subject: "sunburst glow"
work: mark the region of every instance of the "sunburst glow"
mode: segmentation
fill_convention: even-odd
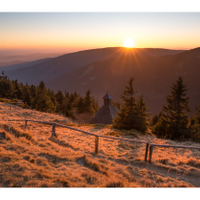
[[[126,39],[124,43],[124,47],[129,48],[130,48],[134,47],[134,43],[133,39],[129,38],[127,39]]]

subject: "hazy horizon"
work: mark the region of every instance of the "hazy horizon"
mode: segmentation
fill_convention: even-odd
[[[11,56],[25,56],[38,54],[51,55],[63,55],[67,54],[76,53],[81,51],[85,51],[97,49],[112,48],[126,48],[124,47],[119,47],[115,46],[117,47],[104,47],[100,48],[82,49],[77,49],[69,51],[58,51],[39,49],[15,49],[17,50],[11,49],[0,49],[0,58],[7,58]],[[190,48],[177,48],[173,49],[163,48],[158,48],[156,49],[160,49],[177,50],[189,50],[197,48],[199,48],[200,46],[196,46],[198,47]],[[133,49],[144,49],[146,48],[144,47],[140,47],[142,48],[137,47],[133,47]],[[151,48],[151,47],[148,47],[145,49],[151,49]],[[154,48],[152,46],[152,50],[157,48]]]

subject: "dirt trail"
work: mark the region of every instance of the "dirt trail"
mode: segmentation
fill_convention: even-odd
[[[174,169],[172,169],[169,167],[156,166],[155,164],[149,164],[132,163],[133,166],[136,166],[142,169],[143,168],[154,171],[155,173],[163,175],[164,177],[168,177],[180,180],[185,182],[189,184],[191,184],[191,186],[198,187],[200,187],[200,176],[196,176],[192,174],[189,174],[183,173]]]
[[[198,175],[184,173],[177,170],[168,166],[156,166],[156,164],[155,163],[151,163],[139,161],[128,161],[125,159],[115,159],[110,157],[110,158],[107,159],[115,162],[119,164],[127,166],[130,165],[134,167],[137,167],[141,169],[145,169],[149,171],[150,170],[154,172],[155,174],[160,175],[164,177],[170,177],[170,178],[186,182],[192,186],[196,187],[200,187],[200,176]]]

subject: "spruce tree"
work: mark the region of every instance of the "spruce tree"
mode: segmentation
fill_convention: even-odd
[[[36,86],[35,85],[31,85],[30,90],[32,98],[33,97],[37,96],[36,95]]]
[[[196,115],[195,113],[196,117],[196,123],[200,125],[200,105],[198,106],[196,106]]]
[[[14,87],[12,81],[11,81],[8,79],[4,80],[0,80],[0,97],[8,98],[12,98],[16,97],[14,95]]]
[[[23,103],[28,105],[29,107],[31,104],[32,99],[31,95],[30,90],[28,86],[25,86],[23,90]]]
[[[70,104],[74,107],[76,103],[78,96],[76,92],[72,93],[69,95],[69,100]]]
[[[14,82],[13,80],[14,92],[13,93],[15,98],[22,99],[23,93],[22,88],[18,82],[17,78]]]
[[[43,81],[42,80],[37,88],[36,95],[36,96],[33,101],[32,105],[34,106],[32,107],[37,109],[35,110],[43,111],[41,112],[50,111],[55,111],[55,107],[50,98],[48,95],[48,92]]]
[[[84,112],[84,101],[83,97],[80,97],[77,104],[77,113],[81,114],[82,113]]]
[[[34,100],[36,96],[36,86],[32,84],[30,87],[30,91],[31,99],[32,99],[31,104],[32,108],[35,108]]]
[[[57,112],[58,110],[58,103],[56,99],[56,97],[54,91],[49,89],[48,92],[49,92],[49,96],[56,109]]]
[[[56,101],[57,101],[59,106],[58,111],[62,111],[63,107],[64,96],[62,92],[63,91],[58,90],[58,91],[55,96],[56,97]]]
[[[134,79],[132,78],[131,78],[128,83],[128,86],[125,86],[125,90],[124,91],[122,96],[121,94],[121,97],[124,101],[124,103],[121,108],[119,113],[118,113],[116,118],[114,118],[113,123],[113,127],[116,128],[121,129],[125,129],[129,130],[131,129],[135,129],[139,131],[144,132],[147,130],[147,110],[148,110],[145,103],[144,104],[143,96],[142,96],[137,100],[135,96],[135,92],[136,93],[133,87],[133,83]]]
[[[132,78],[131,78],[128,83],[128,86],[125,86],[125,90],[124,91],[122,96],[121,94],[121,97],[124,101],[125,103],[123,104],[127,107],[129,107],[130,111],[131,115],[132,114],[134,113],[134,109],[136,105],[136,101],[135,96],[134,96],[136,92],[134,91],[133,84],[134,79]]]
[[[111,100],[111,104],[115,106],[119,111],[122,105],[121,102],[115,102]]]
[[[98,109],[98,105],[94,98],[94,97],[91,96],[91,91],[89,90],[91,89],[87,90],[83,101],[83,113],[89,113],[93,115],[94,114],[95,114]]]
[[[149,109],[147,107],[145,101],[144,103],[143,95],[142,95],[138,97],[140,98],[136,101],[136,112],[137,116],[136,123],[136,129],[141,131],[142,132],[146,132],[148,128],[149,123],[148,122],[148,113]]]
[[[158,123],[159,120],[163,113],[162,114],[162,110],[158,115],[154,115],[151,120],[151,126],[153,126],[157,123]]]
[[[3,98],[1,97],[6,97],[6,87],[5,89],[6,85],[6,84],[4,80],[0,79],[0,97]]]
[[[171,95],[167,95],[167,105],[162,108],[163,115],[160,118],[157,124],[153,127],[152,132],[159,136],[164,137],[170,139],[179,139],[188,138],[189,136],[189,129],[187,128],[188,124],[188,117],[187,112],[191,111],[190,110],[188,106],[189,101],[189,97],[186,97],[186,93],[188,89],[186,85],[183,82],[183,78],[179,77],[177,81],[172,85],[171,89]]]
[[[69,98],[65,97],[64,96],[63,103],[62,110],[61,110],[64,115],[73,119],[74,119],[74,116],[73,107],[71,103]]]
[[[65,97],[68,98],[69,98],[70,95],[68,94],[70,93],[65,91]]]
[[[200,142],[200,105],[198,106],[196,106],[196,110],[195,115],[191,117],[190,121],[190,125],[189,127],[191,131],[191,139],[196,142]]]
[[[113,123],[114,128],[123,129],[130,129],[135,128],[134,123],[135,125],[136,118],[136,114],[134,111],[136,110],[134,110],[136,106],[135,92],[133,87],[133,83],[134,79],[132,78],[131,78],[128,83],[128,86],[125,86],[125,90],[124,91],[122,96],[121,94],[121,98],[124,100],[124,104],[120,110],[119,114],[118,112],[116,119],[115,117]]]

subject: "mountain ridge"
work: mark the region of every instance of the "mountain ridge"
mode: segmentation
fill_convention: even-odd
[[[198,89],[199,84],[198,77],[200,70],[199,66],[200,62],[200,58],[196,56],[189,58],[185,56],[192,53],[188,51],[180,54],[156,57],[151,57],[137,56],[136,58],[133,56],[123,56],[116,58],[111,58],[103,61],[91,63],[88,65],[62,75],[56,79],[53,80],[46,83],[47,87],[54,89],[58,88],[63,91],[73,92],[75,91],[83,95],[86,90],[90,88],[95,98],[99,100],[100,105],[102,105],[101,97],[108,91],[111,93],[116,101],[121,101],[120,96],[123,92],[125,86],[131,76],[134,78],[134,88],[138,91],[137,95],[143,94],[148,106],[153,114],[157,113],[161,110],[162,106],[166,101],[166,96],[170,93],[171,85],[176,81],[179,76],[183,76],[185,81],[189,88],[188,93],[191,98],[190,106],[191,106],[194,114],[195,107],[200,101]],[[200,54],[200,48],[193,51],[196,55]],[[191,65],[193,66],[193,71],[189,70]],[[56,82],[56,85],[52,84]]]
[[[116,57],[129,51],[125,48],[121,47],[111,47],[107,48],[97,49],[81,51],[67,54],[59,56],[55,58],[52,58],[52,60],[37,64],[34,64],[25,69],[24,67],[15,70],[9,71],[5,67],[4,70],[11,79],[17,79],[22,82],[26,84],[27,80],[29,84],[38,84],[42,80],[46,82],[55,78],[63,74],[81,67],[93,62],[98,61],[104,60],[110,57]],[[136,55],[143,54],[149,56],[153,56],[166,54],[180,52],[181,50],[156,49],[150,48],[146,49],[142,48],[134,48],[133,50],[138,54]]]
[[[39,64],[24,68],[9,71],[4,70],[6,75],[12,79],[18,79],[20,82],[37,85],[42,80],[44,81],[47,87],[55,91],[62,90],[60,91],[75,92],[84,95],[87,89],[91,89],[93,95],[98,100],[100,107],[102,103],[101,97],[108,91],[112,94],[114,101],[121,101],[120,95],[123,93],[124,87],[132,76],[134,79],[134,87],[137,92],[136,95],[144,94],[144,99],[152,114],[156,114],[161,111],[162,105],[166,103],[166,98],[169,93],[170,95],[171,85],[177,80],[179,76],[183,77],[185,82],[189,89],[188,94],[190,101],[189,105],[192,109],[192,115],[195,111],[195,107],[200,103],[200,96],[199,89],[200,85],[199,81],[200,67],[200,47],[185,51],[149,48],[145,49],[130,49],[115,47],[117,48],[108,48],[82,51],[68,54],[57,57]]]

